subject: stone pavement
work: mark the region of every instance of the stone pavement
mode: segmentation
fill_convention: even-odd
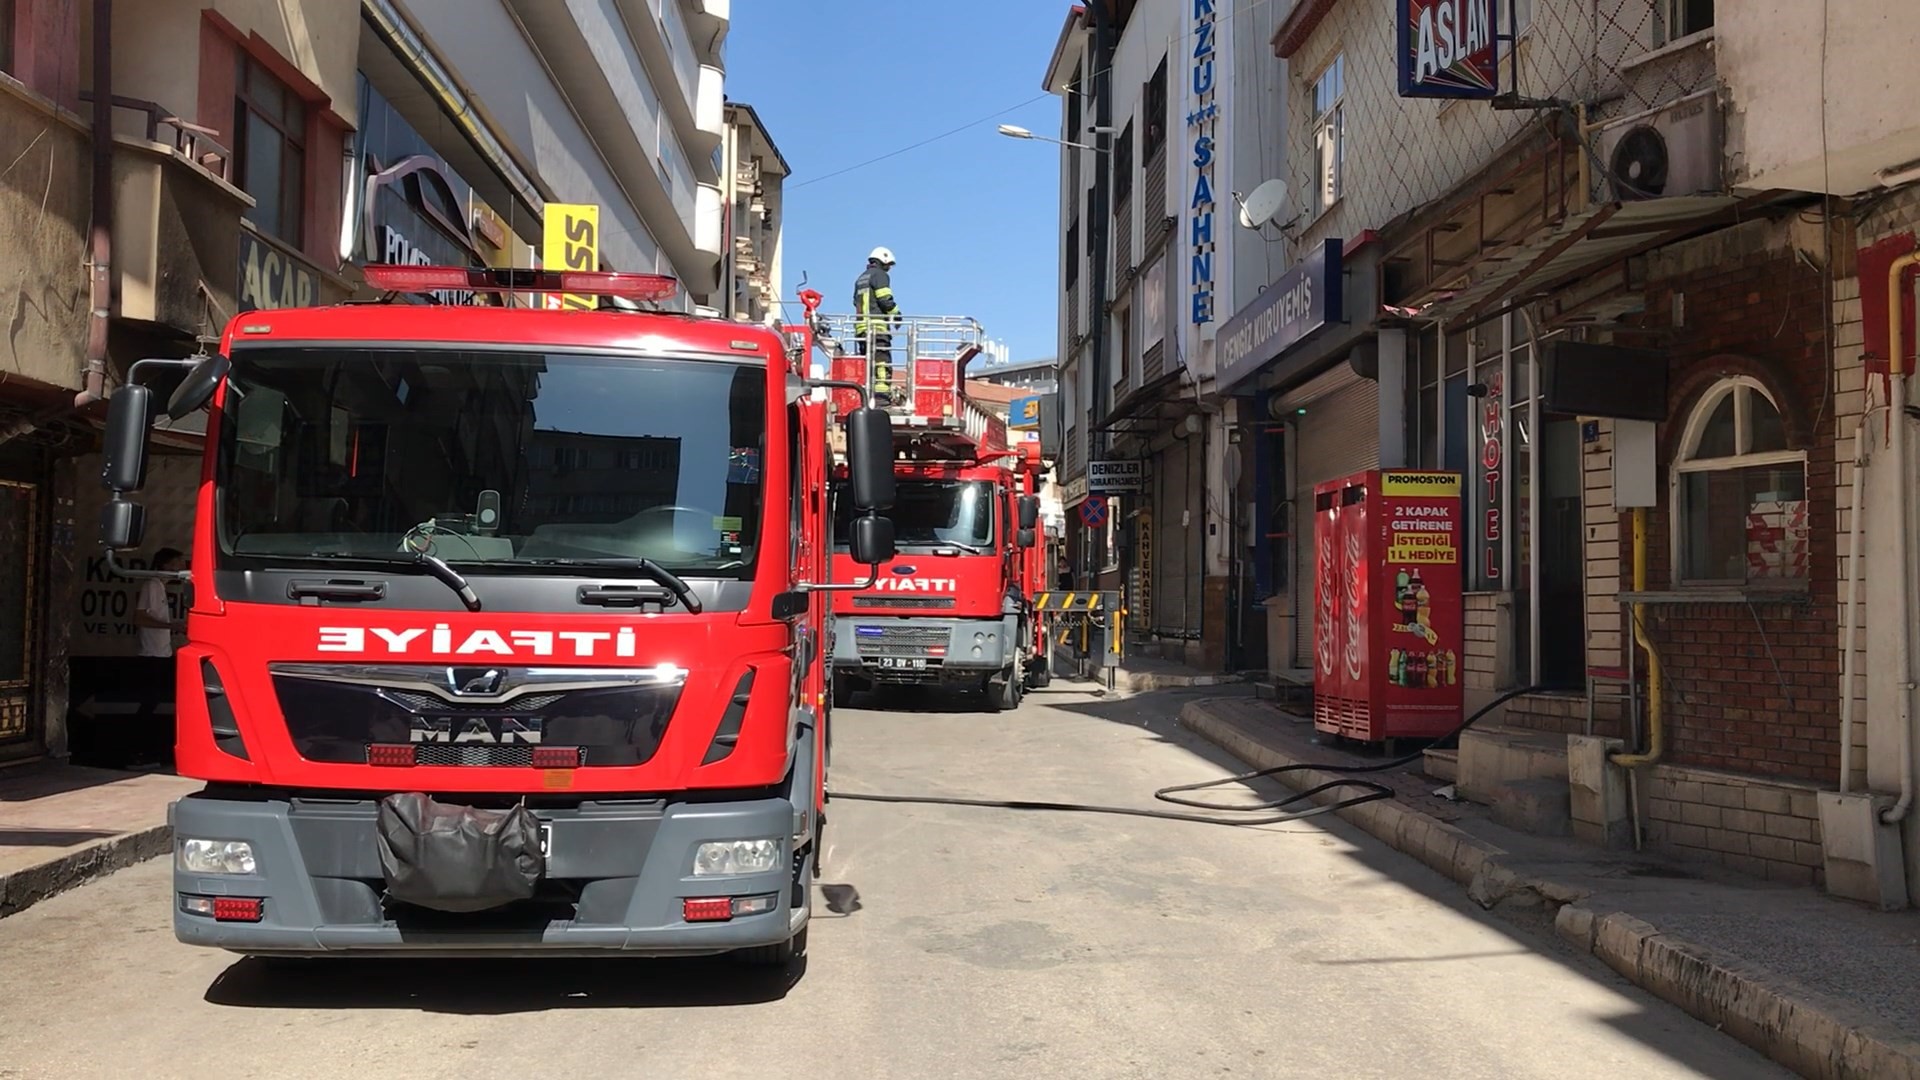
[[[0,769],[0,917],[11,915],[44,899],[108,873],[167,851],[170,846],[166,809],[173,800],[200,788],[202,783],[163,773],[133,773],[46,763],[34,763]]]
[[[1481,807],[1436,796],[1443,783],[1419,774],[1418,763],[1365,777],[1395,789],[1397,797],[1345,808],[1338,815],[1460,883],[1480,906],[1551,917],[1560,934],[1637,984],[1808,1077],[1838,1080],[1920,1080],[1920,912],[1881,913],[1802,887],[1758,881],[1721,868],[1519,833],[1495,823]],[[1376,764],[1382,762],[1319,744],[1309,720],[1247,696],[1193,700],[1183,708],[1180,723],[1260,770],[1305,762],[1329,765]],[[1305,769],[1275,779],[1296,791],[1334,779],[1335,775]],[[1313,799],[1320,804],[1362,792],[1333,790]]]

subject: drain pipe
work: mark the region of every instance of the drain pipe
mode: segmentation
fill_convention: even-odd
[[[1647,654],[1647,697],[1648,701],[1647,752],[1642,754],[1617,754],[1610,757],[1614,765],[1629,769],[1657,764],[1662,758],[1664,747],[1661,703],[1662,699],[1661,665],[1658,651],[1645,633],[1642,615],[1644,606],[1636,601],[1630,607],[1634,640]],[[1644,592],[1646,588],[1647,560],[1646,507],[1634,507],[1633,512],[1633,581],[1635,593]]]
[[[1908,484],[1906,393],[1907,376],[1902,338],[1903,281],[1906,271],[1920,264],[1920,253],[1909,253],[1894,260],[1889,269],[1887,286],[1889,331],[1888,366],[1890,386],[1888,409],[1888,450],[1897,471],[1894,492],[1895,506],[1890,516],[1897,526],[1896,587],[1888,592],[1901,598],[1902,610],[1898,631],[1900,672],[1897,705],[1899,732],[1900,795],[1897,802],[1880,816],[1884,823],[1896,825],[1905,819],[1914,801],[1914,775],[1911,701],[1915,690],[1912,657],[1912,631],[1913,599],[1910,593],[1910,530],[1907,525],[1911,507]]]
[[[90,299],[89,328],[82,390],[74,397],[73,408],[78,410],[105,399],[109,320],[111,315],[113,202],[112,163],[112,87],[111,30],[112,0],[94,0],[91,157],[92,185],[92,221],[90,231]]]

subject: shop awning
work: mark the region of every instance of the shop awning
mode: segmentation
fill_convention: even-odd
[[[1774,193],[1751,196],[1693,196],[1606,203],[1566,215],[1523,240],[1480,258],[1466,273],[1464,282],[1416,299],[1394,312],[1426,320],[1444,321],[1451,327],[1465,328],[1546,296],[1621,260],[1653,250],[1702,231],[1735,224],[1743,213],[1770,199]]]

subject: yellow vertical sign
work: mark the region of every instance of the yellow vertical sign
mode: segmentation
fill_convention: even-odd
[[[594,204],[569,204],[547,203],[545,209],[542,261],[544,267],[550,270],[591,272],[598,269],[598,207]],[[597,305],[597,297],[575,294],[549,294],[545,304],[550,308],[593,310]]]

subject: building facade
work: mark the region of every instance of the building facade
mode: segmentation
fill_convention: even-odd
[[[757,112],[749,105],[731,102],[726,106],[727,134],[723,149],[723,202],[727,216],[723,279],[727,282],[721,314],[730,319],[759,323],[779,320],[783,311],[782,274],[784,202],[783,183],[791,171]]]
[[[1469,709],[1515,694],[1464,741],[1456,768],[1463,795],[1499,806],[1516,789],[1476,739],[1562,757],[1574,832],[1605,843],[1638,842],[1881,903],[1907,903],[1920,876],[1913,682],[1915,623],[1906,375],[1913,369],[1912,262],[1920,197],[1920,126],[1887,103],[1911,88],[1889,51],[1920,15],[1887,0],[1829,10],[1784,2],[1724,5],[1660,0],[1301,0],[1273,5],[1261,62],[1279,85],[1256,90],[1246,40],[1262,6],[1241,13],[1231,98],[1220,101],[1234,190],[1245,195],[1277,176],[1231,234],[1229,303],[1194,381],[1226,425],[1188,484],[1243,512],[1202,515],[1235,537],[1225,557],[1240,628],[1206,618],[1214,552],[1201,565],[1203,663],[1241,656],[1280,679],[1309,684],[1331,630],[1314,612],[1316,484],[1369,468],[1430,468],[1461,473],[1466,618],[1457,669]],[[1062,141],[1117,148],[1063,152],[1063,368],[1070,426],[1086,411],[1097,326],[1083,256],[1094,160],[1138,157],[1118,91],[1112,135],[1088,131],[1087,106],[1068,95]],[[1185,410],[1191,389],[1153,384],[1128,306],[1129,268],[1152,275],[1153,242],[1113,212],[1114,401],[1139,388],[1165,416]],[[1049,81],[1064,93],[1086,63],[1092,9],[1073,9]],[[1155,576],[1190,541],[1153,533]],[[1118,48],[1112,71],[1123,88],[1143,65]],[[1163,471],[1165,433],[1146,441],[1149,477]],[[1142,196],[1116,173],[1113,207]],[[1192,629],[1155,609],[1155,634]]]
[[[131,612],[138,585],[109,570],[93,535],[103,494],[96,483],[105,402],[135,360],[209,350],[235,313],[366,297],[359,268],[369,262],[538,266],[549,203],[593,204],[598,210],[601,267],[672,274],[684,283],[678,307],[712,304],[721,294],[725,3],[685,0],[556,5],[447,3],[442,0],[119,0],[0,0],[0,145],[21,148],[0,184],[0,261],[21,304],[0,399],[0,763],[70,753],[110,763],[128,742],[170,746],[171,662],[137,656]],[[162,546],[190,551],[204,414],[162,427],[149,477],[145,547],[126,561],[139,568]],[[440,303],[490,303],[499,299],[450,291]]]
[[[683,283],[677,306],[719,308],[725,224],[721,177],[726,130],[724,64],[730,5],[723,0],[611,0],[607,2],[519,0],[477,5],[464,0],[362,0],[367,9],[392,24],[412,67],[425,72],[441,108],[463,118],[468,138],[497,144],[536,188],[523,197],[600,206],[598,245],[602,269],[669,274]]]
[[[1043,83],[1062,98],[1060,392],[1064,443],[1058,471],[1070,523],[1066,546],[1080,586],[1125,591],[1132,630],[1127,648],[1214,667],[1228,664],[1227,628],[1234,624],[1235,507],[1224,498],[1234,411],[1213,393],[1216,336],[1235,298],[1235,261],[1245,239],[1234,224],[1241,160],[1260,165],[1260,153],[1241,153],[1236,125],[1254,123],[1271,96],[1248,90],[1243,109],[1237,43],[1249,22],[1224,5],[1167,0],[1118,0],[1070,9]],[[1090,497],[1103,505],[1090,515],[1077,512]]]

